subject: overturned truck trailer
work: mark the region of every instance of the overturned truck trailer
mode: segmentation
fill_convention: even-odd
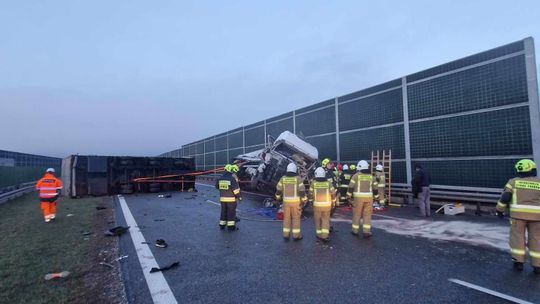
[[[238,175],[241,182],[241,187],[248,190],[271,194],[275,192],[276,186],[279,180],[286,172],[286,168],[289,163],[294,162],[298,168],[298,173],[302,178],[306,182],[313,177],[314,170],[318,163],[318,150],[313,146],[289,131],[285,131],[279,135],[275,141],[269,143],[266,148],[249,153],[240,155],[234,159],[238,162],[245,162]]]
[[[93,156],[73,155],[62,159],[62,179],[64,183],[62,195],[75,198],[90,195],[95,196],[121,194],[130,194],[136,192],[187,191],[195,188],[195,176],[183,175],[195,172],[194,158],[137,157],[119,156]],[[143,182],[133,182],[138,178],[148,178]]]

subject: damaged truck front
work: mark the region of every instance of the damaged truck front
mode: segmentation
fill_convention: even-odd
[[[282,133],[264,149],[237,156],[234,160],[244,163],[239,174],[239,178],[241,181],[241,187],[247,190],[268,194],[274,194],[278,181],[286,172],[286,168],[289,163],[293,162],[297,165],[298,173],[306,183],[311,179],[318,160],[318,150],[313,146],[289,131],[286,131]]]

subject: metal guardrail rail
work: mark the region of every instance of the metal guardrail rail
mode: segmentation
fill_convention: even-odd
[[[463,187],[439,185],[431,185],[430,197],[439,200],[447,200],[453,202],[487,203],[495,205],[500,197],[502,190],[503,189],[487,188]],[[410,185],[399,183],[392,183],[391,192],[392,196],[407,198],[412,198],[412,190]],[[197,178],[200,179],[209,181],[214,180],[218,175],[202,175]]]
[[[29,183],[24,183],[17,186],[19,188],[9,191],[0,194],[0,204],[4,203],[11,200],[21,196],[34,190],[35,188],[35,183],[37,182],[27,182]]]

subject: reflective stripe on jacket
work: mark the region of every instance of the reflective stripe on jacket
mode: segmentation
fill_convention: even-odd
[[[39,190],[39,194],[40,198],[51,198],[59,195],[59,190],[63,188],[63,184],[61,180],[56,177],[53,174],[47,173],[38,181],[36,185],[36,190]]]
[[[536,177],[529,177],[519,178],[520,177],[509,180],[505,187],[504,192],[511,193],[512,197],[511,201],[509,205],[511,218],[525,220],[540,221],[540,179]],[[502,212],[506,209],[507,205],[499,201],[497,205],[497,210]]]
[[[360,198],[373,199],[373,185],[374,183],[372,174],[368,174],[359,172],[354,175],[351,179],[348,190],[347,195],[350,199],[352,197],[362,199]]]
[[[276,199],[280,200],[282,199],[284,203],[298,203],[307,201],[306,193],[304,184],[301,178],[297,175],[292,175],[284,175],[278,182],[276,186]]]
[[[319,179],[316,179],[311,183],[310,188],[310,194],[313,199],[313,207],[326,207],[330,208],[335,201],[335,190],[330,182],[323,178]]]
[[[215,186],[220,192],[220,202],[236,202],[237,197],[240,195],[240,190],[238,182],[236,178],[230,172],[226,172],[217,180]]]

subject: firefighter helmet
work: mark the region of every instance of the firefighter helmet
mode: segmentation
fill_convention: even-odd
[[[375,165],[377,166],[375,167],[377,171],[383,171],[383,167],[382,164],[377,164],[379,165]]]
[[[287,172],[289,172],[296,173],[297,171],[297,166],[293,163],[289,163],[287,166]]]
[[[324,178],[326,176],[326,172],[325,171],[322,167],[318,167],[315,171],[315,177],[318,178]]]
[[[345,171],[349,170],[349,166],[346,164],[344,165],[343,166],[343,171]]]
[[[230,164],[230,169],[231,171],[229,172],[235,173],[239,172],[239,166],[237,164],[233,164],[231,166]]]
[[[330,159],[328,158],[324,158],[326,159],[323,159],[321,163],[322,165],[322,167],[326,167],[330,162]]]
[[[524,173],[531,172],[532,170],[537,168],[537,167],[534,161],[527,159],[523,159],[519,161],[518,161],[515,166],[517,172],[520,173]]]
[[[53,168],[49,168],[45,171],[48,173],[50,172],[51,173],[55,173],[55,169]]]
[[[361,170],[365,170],[369,169],[369,165],[367,161],[363,160],[362,160],[360,161],[359,161],[357,165],[357,169],[358,171]]]
[[[351,164],[350,169],[350,170],[355,171],[356,169],[356,165],[355,164]]]

